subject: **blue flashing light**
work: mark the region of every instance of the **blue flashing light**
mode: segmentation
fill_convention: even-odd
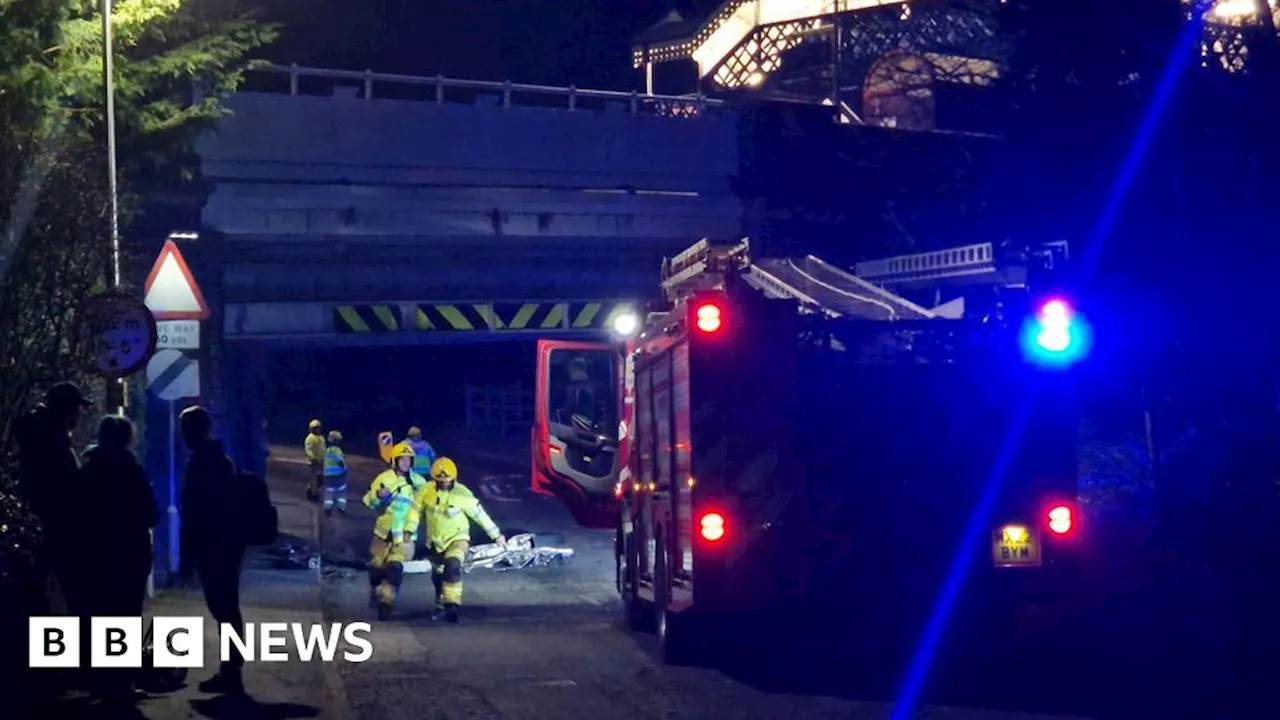
[[[1066,367],[1080,361],[1088,354],[1091,337],[1087,323],[1076,313],[1066,301],[1059,299],[1052,299],[1043,303],[1036,314],[1027,320],[1021,338],[1024,355],[1029,362],[1044,367]]]

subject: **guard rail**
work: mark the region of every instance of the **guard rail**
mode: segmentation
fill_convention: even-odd
[[[268,82],[270,77],[287,77],[289,95],[306,95],[356,93],[363,99],[394,99],[445,102],[495,103],[503,107],[553,107],[572,111],[582,109],[607,109],[610,105],[626,107],[631,113],[671,117],[698,117],[708,109],[723,106],[723,101],[699,95],[677,96],[532,84],[458,79],[441,76],[425,76],[305,67],[292,64],[259,66],[252,71],[253,76],[244,89],[259,91],[280,91],[279,87]]]

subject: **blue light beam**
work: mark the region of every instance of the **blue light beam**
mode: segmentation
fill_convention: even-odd
[[[987,525],[1013,457],[1013,450],[1021,441],[1034,399],[1028,396],[1014,418],[1004,443],[1004,447],[988,479],[982,495],[970,518],[939,595],[908,669],[896,704],[891,715],[891,720],[909,720],[916,709],[945,628],[959,596],[978,540]],[[1200,25],[1194,19],[1187,22],[1174,47],[1128,152],[1121,166],[1085,248],[1082,276],[1094,270],[1109,236],[1183,74],[1191,62],[1192,51],[1200,36]]]

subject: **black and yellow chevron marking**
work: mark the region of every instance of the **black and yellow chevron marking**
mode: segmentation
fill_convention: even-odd
[[[417,305],[416,329],[426,331],[456,331],[491,330],[490,320],[491,312],[487,304],[457,303],[455,304],[421,304]]]
[[[452,304],[421,304],[417,306],[416,329],[424,331],[463,331],[476,330],[499,331],[540,331],[605,329],[610,327],[615,314],[634,310],[631,303],[603,302],[549,302],[477,304],[462,303]]]
[[[334,307],[333,318],[335,330],[339,333],[361,333],[398,331],[401,326],[401,316],[400,307],[393,305],[340,305]]]

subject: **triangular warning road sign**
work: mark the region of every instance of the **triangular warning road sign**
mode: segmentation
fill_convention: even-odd
[[[201,291],[177,246],[172,240],[167,240],[146,281],[144,303],[157,320],[205,320],[209,315],[209,310]]]

